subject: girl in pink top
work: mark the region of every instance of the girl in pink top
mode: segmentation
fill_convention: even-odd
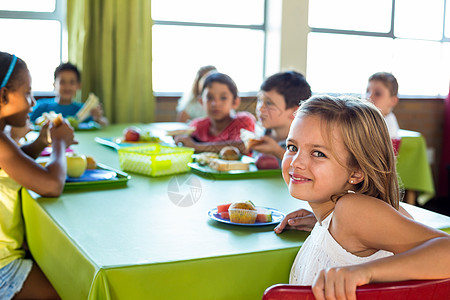
[[[193,120],[190,125],[197,128],[190,136],[179,136],[175,137],[176,143],[181,143],[185,146],[194,148],[198,152],[218,152],[225,146],[236,146],[241,152],[245,152],[245,147],[240,138],[240,130],[245,129],[254,132],[255,118],[250,112],[233,112],[240,106],[240,100],[235,82],[227,75],[222,73],[213,73],[206,78],[203,88],[201,101],[202,105],[207,112],[208,117]]]

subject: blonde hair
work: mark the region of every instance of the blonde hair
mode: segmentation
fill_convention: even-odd
[[[364,178],[355,188],[355,192],[378,198],[386,202],[395,208],[399,208],[400,193],[392,144],[384,118],[378,109],[368,101],[348,96],[335,97],[323,95],[314,96],[302,103],[295,116],[318,115],[324,123],[324,137],[331,141],[332,129],[339,129],[343,142],[349,153],[349,160],[346,167],[351,168],[357,167],[362,171]],[[339,195],[333,195],[332,200],[337,201],[346,191]]]

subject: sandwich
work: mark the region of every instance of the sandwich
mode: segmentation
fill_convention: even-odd
[[[61,113],[58,113],[58,114],[53,111],[49,111],[51,112],[44,112],[41,117],[42,118],[40,123],[41,125],[45,123],[47,121],[49,121],[53,123],[53,126],[57,127],[57,126],[61,125],[63,121],[63,117]]]
[[[79,122],[82,122],[90,116],[91,112],[91,110],[99,105],[99,99],[95,94],[91,93],[90,93],[88,98],[84,104],[77,113],[76,116]]]
[[[209,164],[210,167],[215,170],[220,171],[224,171],[243,170],[249,170],[249,163],[247,162],[243,162],[235,160],[234,160],[213,159],[212,159]]]
[[[240,137],[244,144],[247,149],[251,149],[255,146],[259,144],[263,143],[263,141],[259,139],[255,133],[251,131],[244,129],[240,129]]]

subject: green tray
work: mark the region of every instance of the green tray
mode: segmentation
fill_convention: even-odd
[[[106,170],[113,171],[117,174],[115,178],[110,180],[91,181],[81,182],[66,182],[65,184],[64,191],[68,191],[82,189],[113,188],[118,187],[125,186],[130,178],[128,174],[122,171],[117,170],[103,164],[97,163],[97,169],[101,169]]]
[[[259,170],[252,162],[249,166],[249,170],[218,171],[213,169],[208,166],[199,165],[196,161],[188,164],[190,167],[192,172],[206,178],[215,179],[234,179],[270,177],[281,177],[281,169],[277,169]]]

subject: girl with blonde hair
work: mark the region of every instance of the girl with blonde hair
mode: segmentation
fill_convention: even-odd
[[[400,194],[395,167],[395,160],[390,137],[382,115],[374,105],[367,101],[349,97],[315,96],[302,103],[291,126],[287,141],[287,149],[282,162],[282,174],[292,196],[300,200],[309,202],[317,222],[310,235],[302,246],[293,264],[290,276],[290,284],[311,285],[316,299],[356,299],[356,287],[371,282],[445,278],[450,277],[450,238],[448,234],[416,222],[399,211]],[[278,234],[284,229],[287,223],[283,221],[275,230]]]

